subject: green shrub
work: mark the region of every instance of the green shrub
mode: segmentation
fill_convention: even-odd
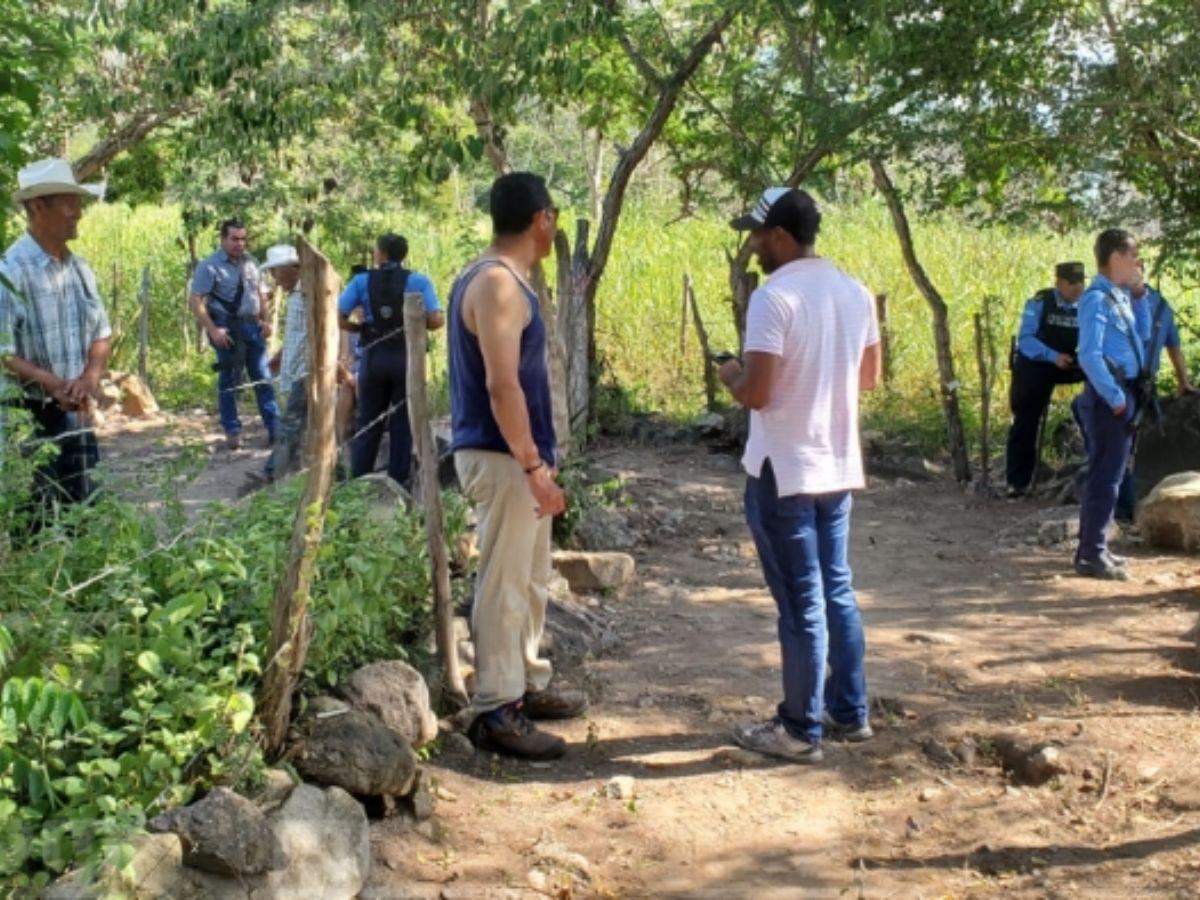
[[[66,510],[51,527],[23,542],[4,544],[0,559],[0,830],[7,836],[0,849],[0,884],[29,889],[71,865],[126,864],[130,839],[156,811],[182,803],[214,783],[244,785],[261,771],[254,698],[267,660],[272,595],[282,570],[301,488],[299,479],[234,506],[214,507],[180,537],[162,539],[172,513],[157,522],[142,510],[105,495],[89,507]],[[315,628],[301,690],[313,693],[369,660],[401,657],[421,664],[430,618],[425,542],[420,522],[401,511],[382,513],[370,503],[370,485],[354,483],[336,489],[318,559],[310,606]],[[10,515],[1,523],[9,534],[16,523]]]

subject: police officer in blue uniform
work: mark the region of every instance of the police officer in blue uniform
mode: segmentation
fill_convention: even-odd
[[[423,296],[427,329],[434,330],[443,327],[444,319],[432,281],[424,274],[402,267],[408,251],[407,241],[401,236],[388,233],[376,239],[375,267],[352,278],[339,300],[339,325],[343,330],[360,333],[360,353],[357,376],[357,423],[351,446],[351,476],[358,477],[374,470],[385,423],[388,428],[390,445],[387,472],[399,484],[407,483],[411,466],[412,440],[406,403],[407,351],[404,330],[404,302],[406,293],[419,293]],[[356,307],[362,310],[362,322],[349,318]]]
[[[1145,365],[1145,343],[1139,330],[1126,286],[1134,281],[1138,272],[1138,245],[1132,235],[1122,229],[1110,229],[1099,234],[1094,247],[1098,273],[1080,300],[1078,317],[1079,331],[1078,360],[1088,382],[1076,406],[1087,439],[1088,473],[1081,504],[1079,541],[1074,562],[1076,574],[1087,577],[1117,580],[1128,579],[1123,559],[1108,551],[1105,531],[1113,515],[1120,484],[1124,475],[1145,396],[1140,379]]]
[[[1025,304],[1013,359],[1010,398],[1013,420],[1008,437],[1006,455],[1006,479],[1009,497],[1022,496],[1029,488],[1037,461],[1039,427],[1056,385],[1083,382],[1083,374],[1076,361],[1075,354],[1078,336],[1077,303],[1083,291],[1085,274],[1082,262],[1062,262],[1057,265],[1055,287],[1041,290]]]

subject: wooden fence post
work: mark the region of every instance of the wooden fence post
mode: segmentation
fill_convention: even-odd
[[[880,337],[882,363],[881,374],[881,381],[884,388],[891,383],[892,367],[888,297],[887,293],[880,293],[875,295],[876,308]]]
[[[996,299],[986,294],[983,298],[981,311],[974,315],[976,355],[980,378],[981,428],[980,442],[981,456],[981,487],[985,493],[989,490],[991,478],[990,464],[991,444],[990,434],[992,390],[995,383],[998,362],[993,319],[993,305]]]
[[[139,349],[138,358],[138,374],[143,384],[147,384],[147,359],[149,335],[150,281],[150,270],[149,265],[144,265],[142,272],[140,300]]]
[[[304,452],[309,473],[296,515],[288,553],[288,563],[274,596],[270,650],[261,694],[260,717],[264,727],[264,747],[269,757],[275,757],[282,748],[291,715],[293,694],[305,663],[313,626],[307,614],[314,563],[321,543],[332,484],[336,453],[334,429],[338,331],[336,305],[340,284],[330,262],[301,235],[296,239],[301,265],[301,288],[308,301],[308,328],[310,360],[308,385],[309,418]]]
[[[407,347],[407,369],[406,400],[414,447],[420,469],[420,493],[424,512],[434,600],[436,646],[443,673],[442,694],[463,706],[469,702],[459,663],[453,625],[453,603],[450,588],[448,553],[444,533],[444,520],[438,472],[438,461],[429,419],[426,376],[426,353],[427,333],[423,295],[406,291],[404,301],[405,334]]]
[[[683,296],[685,305],[690,305],[694,324],[701,348],[706,398],[706,407],[710,412],[716,410],[717,385],[716,370],[711,358],[711,352],[707,332],[703,323],[690,276],[685,273],[683,277]]]

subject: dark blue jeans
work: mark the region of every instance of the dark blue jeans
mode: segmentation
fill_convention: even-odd
[[[1088,472],[1081,504],[1079,544],[1076,553],[1076,560],[1097,561],[1106,549],[1105,531],[1113,515],[1120,485],[1126,472],[1133,436],[1130,422],[1134,414],[1134,399],[1130,391],[1125,391],[1126,411],[1118,417],[1089,383],[1074,408],[1086,438],[1088,458]]]
[[[389,434],[389,459],[387,469],[389,476],[401,485],[409,479],[412,455],[412,439],[406,400],[407,354],[403,348],[379,345],[364,349],[359,368],[357,391],[358,410],[356,432],[351,444],[351,477],[359,477],[374,471],[385,423]]]
[[[774,471],[768,459],[758,478],[748,477],[745,492],[746,517],[758,550],[764,577],[779,609],[778,631],[782,655],[783,698],[777,713],[791,734],[815,744],[822,740],[822,708],[837,722],[853,726],[867,722],[868,715],[866,682],[864,669],[865,639],[848,560],[848,545],[851,496],[848,491],[829,494],[778,496]]]
[[[273,440],[279,427],[280,413],[267,365],[267,346],[259,323],[240,319],[234,320],[214,317],[214,324],[221,328],[226,328],[234,342],[230,348],[216,348],[218,377],[218,406],[221,425],[227,435],[240,433],[242,426],[238,413],[237,401],[243,367],[253,386],[259,412],[269,435]]]

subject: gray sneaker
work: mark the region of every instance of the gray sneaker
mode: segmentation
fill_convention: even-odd
[[[822,725],[828,737],[835,739],[842,740],[853,743],[863,742],[875,737],[869,722],[864,722],[860,724],[843,724],[833,719],[827,711],[822,712]]]
[[[1108,580],[1128,581],[1130,577],[1126,569],[1113,564],[1107,559],[1103,557],[1095,560],[1077,559],[1074,564],[1074,569],[1077,575],[1084,577]]]
[[[731,733],[736,743],[743,748],[769,756],[803,764],[814,764],[823,760],[823,752],[820,746],[790,735],[781,720],[774,718],[765,722],[736,726]]]

